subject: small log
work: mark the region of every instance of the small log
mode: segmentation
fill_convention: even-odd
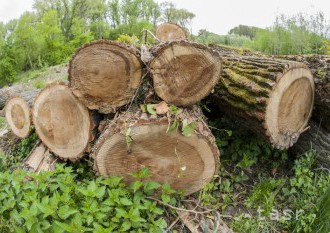
[[[25,159],[24,163],[24,167],[29,170],[31,170],[36,173],[39,173],[43,171],[49,171],[54,170],[57,159],[52,155],[47,147],[42,143],[38,143],[35,148],[31,151],[30,155]]]
[[[12,130],[14,134],[20,138],[25,138],[29,136],[30,135],[31,123],[31,112],[29,104],[22,98],[20,97],[15,97],[10,99],[6,105],[5,110],[5,115],[7,122]]]
[[[187,39],[187,34],[185,30],[180,26],[176,24],[170,23],[163,23],[159,25],[156,30],[156,37],[162,42],[169,42],[177,40],[183,40]]]
[[[69,75],[70,87],[77,98],[86,106],[92,110],[97,110],[101,113],[105,114],[115,112],[117,108],[121,107],[129,103],[139,87],[142,79],[142,64],[136,50],[132,47],[130,48],[122,44],[103,40],[99,40],[86,45],[79,49],[71,59],[69,67]]]
[[[178,120],[187,119],[187,123],[196,122],[197,126],[196,130],[189,138],[182,135],[179,129],[172,132],[167,132],[170,124],[167,117],[156,118],[140,111],[134,111],[128,112],[111,121],[99,138],[95,145],[93,155],[95,168],[99,175],[106,176],[117,176],[124,177],[124,181],[130,183],[134,181],[134,178],[128,175],[145,167],[150,167],[151,179],[161,183],[168,182],[174,189],[185,190],[187,195],[197,191],[202,188],[204,184],[208,183],[217,172],[219,161],[219,152],[213,136],[207,126],[201,118],[201,112],[195,108],[192,110],[185,109],[177,118]]]
[[[7,87],[0,89],[0,110],[2,110],[10,99],[14,97],[20,97],[23,99],[30,105],[33,103],[35,97],[38,95],[39,91],[40,90],[36,89],[24,90],[24,86],[20,85],[16,86]]]
[[[300,134],[305,130],[313,108],[314,96],[314,86],[313,75],[306,65],[299,63],[254,56],[243,56],[232,54],[229,55],[223,54],[225,58],[223,65],[224,67],[223,74],[211,97],[214,103],[230,117],[234,117],[244,125],[258,134],[263,136],[269,141],[278,149],[286,149],[292,146],[298,139]]]
[[[88,147],[90,141],[92,124],[90,114],[87,108],[73,95],[71,90],[66,85],[60,84],[53,84],[46,87],[38,96],[35,101],[32,113],[33,123],[35,126],[36,132],[42,141],[50,150],[52,152],[60,158],[67,160],[75,161],[82,157],[84,152]]]
[[[149,66],[156,94],[162,99],[168,103],[180,106],[189,106],[197,103],[211,92],[218,81],[220,77],[222,66],[222,62],[219,55],[206,47],[201,45],[184,41],[177,41],[160,45],[152,49],[151,53],[154,57],[150,62]]]
[[[310,128],[303,133],[300,137],[298,141],[290,150],[292,153],[300,155],[312,149],[318,151],[319,155],[317,159],[318,164],[322,167],[330,168],[330,130],[326,130],[328,129],[322,127],[321,124],[314,121],[310,121],[309,126],[310,124]]]

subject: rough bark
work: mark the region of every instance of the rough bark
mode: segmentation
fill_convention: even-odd
[[[306,65],[299,63],[254,56],[243,56],[235,54],[220,53],[225,57],[223,65],[223,74],[211,97],[215,103],[229,116],[238,119],[242,124],[268,139],[276,148],[283,149],[289,148],[297,141],[300,134],[305,130],[312,111],[314,95],[314,84],[312,74]]]
[[[71,90],[66,85],[60,84],[52,84],[45,88],[38,96],[35,101],[32,113],[33,123],[39,137],[46,146],[57,156],[62,159],[75,161],[82,157],[85,150],[88,149],[88,145],[91,139],[92,120],[88,109],[73,95]]]
[[[22,98],[31,106],[35,98],[38,94],[41,91],[37,89],[24,90],[24,87],[21,85],[17,86],[6,87],[1,89],[0,90],[0,110],[2,110],[5,106],[8,100],[14,97],[20,97]]]
[[[167,182],[175,189],[186,190],[185,194],[190,194],[197,191],[202,188],[204,184],[210,182],[213,175],[217,173],[219,161],[219,152],[213,136],[205,123],[202,119],[201,111],[195,106],[192,110],[185,109],[180,115],[172,116],[168,113],[167,117],[159,117],[151,116],[138,110],[127,112],[119,116],[110,122],[101,135],[95,145],[94,152],[92,155],[95,161],[95,168],[100,176],[123,176],[125,181],[129,183],[133,182],[134,178],[128,175],[145,167],[150,167],[151,179],[162,183]],[[167,132],[171,122],[175,117],[179,122],[186,119],[187,123],[196,122],[197,126],[196,130],[189,138],[182,135],[179,128],[171,132]]]
[[[212,90],[218,81],[220,77],[222,66],[222,62],[220,56],[216,52],[201,45],[184,41],[175,41],[170,43],[166,43],[153,48],[151,51],[153,58],[149,65],[150,72],[152,77],[155,91],[160,98],[169,103],[179,106],[187,106],[195,104],[208,95]]]
[[[288,55],[286,56],[280,56],[281,58],[305,63],[311,70],[313,74],[314,78],[315,86],[315,95],[314,108],[313,112],[312,117],[315,121],[320,122],[322,126],[330,130],[330,56],[314,55]]]
[[[69,75],[70,87],[77,98],[87,107],[92,110],[97,110],[101,113],[108,113],[115,112],[117,108],[121,107],[129,103],[139,87],[142,79],[142,69],[143,67],[136,49],[132,47],[128,47],[122,44],[103,40],[99,40],[85,45],[77,51],[70,62],[69,71]]]
[[[312,149],[316,150],[319,152],[319,156],[317,158],[318,163],[320,166],[330,168],[330,130],[328,130],[322,127],[321,124],[314,121],[310,121],[309,126],[310,124],[310,127],[307,131],[302,134],[298,141],[290,150],[292,153],[297,154],[302,154]]]
[[[7,122],[15,135],[21,138],[25,138],[29,136],[30,135],[31,127],[31,110],[29,105],[23,98],[19,97],[12,97],[7,103],[5,109],[5,114]]]
[[[156,37],[162,42],[169,42],[179,40],[183,40],[187,39],[187,34],[185,30],[183,28],[176,24],[170,23],[163,23],[159,25],[156,30]]]

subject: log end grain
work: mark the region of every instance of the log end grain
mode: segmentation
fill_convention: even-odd
[[[33,110],[32,116],[36,131],[39,137],[42,141],[54,154],[63,159],[68,159],[74,161],[81,157],[90,140],[90,133],[91,123],[89,111],[83,104],[79,102],[66,85],[54,84],[45,88],[36,99]]]
[[[292,63],[284,72],[278,75],[276,84],[271,94],[266,108],[265,121],[266,129],[272,143],[281,149],[289,148],[297,141],[300,134],[305,130],[312,113],[314,100],[314,85],[313,76],[309,69],[304,65],[300,63]]]
[[[20,138],[25,138],[29,136],[30,134],[31,119],[30,114],[30,108],[28,104],[25,100],[20,97],[14,97],[9,100],[6,105],[5,109],[5,113],[6,119],[8,123],[14,134]]]

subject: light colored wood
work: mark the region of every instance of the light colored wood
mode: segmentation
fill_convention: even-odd
[[[94,150],[93,157],[95,161],[95,167],[99,174],[103,176],[120,176],[124,177],[124,181],[130,183],[135,179],[128,174],[137,171],[145,167],[150,167],[151,179],[161,183],[168,182],[173,189],[185,190],[186,195],[190,194],[199,190],[212,179],[213,175],[217,173],[217,169],[219,161],[219,152],[215,143],[215,140],[206,125],[201,122],[198,123],[197,132],[190,137],[186,137],[181,134],[179,130],[167,133],[169,123],[166,117],[156,119],[149,117],[144,113],[138,111],[119,116],[118,120],[113,120],[101,135],[96,144]],[[132,141],[130,145],[127,144],[127,135],[125,135],[128,129],[130,130],[130,137]],[[198,120],[186,111],[185,119]]]
[[[321,126],[325,128],[330,132],[330,56],[320,55],[283,55],[279,58],[295,61],[302,62],[306,64],[311,70],[314,78],[315,84],[315,104],[313,112],[312,117],[315,121],[321,123]]]
[[[47,148],[43,143],[39,143],[32,151],[25,161],[24,163],[24,167],[37,173],[39,173],[43,171],[49,171],[54,170],[57,159],[53,156],[51,154]]]
[[[77,51],[70,62],[69,75],[70,87],[77,98],[86,106],[92,110],[97,110],[101,113],[109,113],[114,112],[119,107],[123,106],[128,103],[139,87],[142,79],[142,64],[134,48],[125,47],[125,45],[114,42],[99,40],[86,45]]]
[[[312,112],[314,99],[314,86],[313,75],[306,65],[299,63],[254,56],[243,56],[236,54],[228,54],[220,52],[224,57],[224,67],[223,74],[212,96],[214,103],[220,107],[221,111],[227,113],[230,117],[235,118],[242,124],[264,137],[272,143],[274,147],[281,149],[286,149],[290,147],[298,140],[299,136],[305,129]]]
[[[68,159],[72,161],[75,161],[82,157],[84,152],[87,147],[90,140],[91,119],[88,109],[76,99],[72,92],[66,85],[58,84],[54,84],[45,88],[36,99],[33,109],[33,121],[37,134],[42,141],[54,154],[63,159]]]
[[[23,98],[19,97],[14,97],[9,100],[6,105],[5,110],[5,115],[7,122],[15,135],[21,138],[25,138],[29,136],[30,134],[31,121],[30,112],[31,114],[30,108],[28,104]]]
[[[169,42],[177,40],[183,40],[187,39],[187,34],[185,30],[183,28],[176,24],[170,23],[163,23],[159,25],[156,30],[156,36],[160,41],[165,42]]]
[[[154,59],[150,63],[149,67],[153,80],[154,87],[156,94],[166,102],[179,106],[187,106],[195,104],[205,97],[210,94],[220,77],[222,66],[221,57],[216,53],[204,46],[184,41],[176,41],[153,48]]]

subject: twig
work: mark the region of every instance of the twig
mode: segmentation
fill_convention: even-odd
[[[198,214],[202,214],[209,213],[217,210],[210,209],[205,211],[198,211],[185,209],[173,206],[162,201],[156,198],[150,197],[145,197],[148,199],[153,200],[159,203],[172,209],[180,211],[193,213]],[[233,216],[229,215],[220,215],[221,217],[226,218],[233,218]]]

